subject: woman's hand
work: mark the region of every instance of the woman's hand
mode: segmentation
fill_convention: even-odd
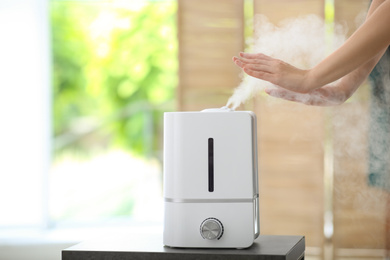
[[[287,90],[293,91],[299,93],[308,93],[314,86],[310,79],[310,71],[299,69],[287,63],[260,53],[254,54],[241,52],[238,57],[232,57],[235,64],[243,69],[245,73],[253,77],[267,81],[268,81]]]
[[[311,105],[325,106],[341,104],[347,100],[365,80],[389,46],[390,42],[390,0],[372,0],[366,20],[360,28],[338,49],[310,70],[305,70],[299,69],[287,63],[260,53],[258,54],[240,53],[239,57],[233,57],[233,61],[249,75],[264,80],[268,81],[280,87],[275,89],[266,89],[266,93],[275,97]],[[328,84],[340,78],[340,80],[330,85]]]
[[[268,88],[264,91],[269,95],[274,97],[305,104],[305,105],[320,106],[332,106],[341,104],[345,102],[349,98],[352,93],[345,93],[343,87],[336,85],[332,86],[328,85],[323,87],[304,94],[291,91],[279,87],[273,88]]]
[[[373,1],[369,11],[369,16],[366,20],[352,35],[345,43],[310,70],[302,70],[280,60],[261,54],[240,53],[239,57],[234,57],[233,61],[249,75],[264,80],[268,81],[285,89],[299,93],[307,93],[333,82],[363,67],[368,63],[371,65],[371,61],[380,58],[388,47],[390,43],[390,0],[385,1]]]
[[[282,61],[260,53],[256,54],[243,53],[241,52],[239,57],[233,57],[233,60],[237,66],[241,67],[248,75],[273,83],[277,87],[273,88],[268,88],[264,91],[269,95],[278,98],[301,103],[308,105],[319,106],[331,106],[341,104],[346,101],[352,93],[348,92],[348,88],[344,88],[351,82],[344,80],[332,85],[325,86],[312,90],[313,86],[310,82],[309,70],[302,70]]]

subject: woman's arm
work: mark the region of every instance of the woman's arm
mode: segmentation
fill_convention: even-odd
[[[332,84],[324,86],[304,94],[291,91],[279,87],[266,89],[265,92],[271,96],[291,101],[299,102],[307,105],[324,106],[329,106],[338,105],[344,103],[347,99],[351,97],[361,84],[363,83],[377,63],[382,55],[384,51],[382,53],[362,66],[343,77],[342,79]]]
[[[310,70],[302,70],[288,64],[280,60],[274,59],[263,54],[256,54],[240,53],[240,58],[234,57],[233,61],[244,70],[247,74],[270,82],[288,90],[299,93],[308,93],[325,85],[345,75],[343,79],[334,86],[328,86],[324,89],[330,91],[334,94],[328,96],[334,96],[336,90],[347,98],[352,94],[365,79],[378,61],[389,44],[390,40],[390,1],[378,0],[374,0],[371,5],[365,23],[337,50],[312,69]],[[268,93],[272,96],[272,90]],[[338,97],[337,100],[344,100]]]
[[[306,85],[306,89],[309,90],[317,88],[334,81],[351,72],[363,65],[369,63],[368,67],[373,68],[383,54],[384,51],[390,43],[390,1],[385,1],[372,13],[358,30],[338,49],[308,72],[308,81]],[[373,60],[377,62],[370,62]]]

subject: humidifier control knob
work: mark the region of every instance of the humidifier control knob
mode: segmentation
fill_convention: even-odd
[[[215,218],[206,218],[201,224],[200,228],[200,232],[203,238],[205,239],[212,240],[216,239],[218,240],[222,237],[224,230],[222,223],[217,219]]]

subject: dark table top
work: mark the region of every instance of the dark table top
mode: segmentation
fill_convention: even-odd
[[[157,259],[161,260],[170,259],[184,259],[193,260],[210,259],[217,260],[221,259],[226,260],[252,259],[277,260],[295,260],[304,258],[305,244],[305,240],[304,236],[283,236],[261,235],[257,238],[252,246],[246,249],[196,249],[190,248],[186,249],[172,248],[164,246],[162,242],[162,234],[120,234],[122,235],[98,238],[80,243],[62,251],[62,260],[92,259],[103,259],[107,260],[112,259]]]

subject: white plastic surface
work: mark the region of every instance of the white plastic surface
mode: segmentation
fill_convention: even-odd
[[[234,112],[234,110],[228,107],[225,106],[220,108],[215,108],[205,109],[200,112]]]
[[[253,203],[169,203],[165,202],[165,212],[164,235],[163,241],[164,245],[173,247],[224,248],[246,248],[252,245],[254,241],[253,230],[254,230],[253,211]],[[201,236],[200,229],[201,223],[206,219],[211,217],[216,218],[223,224],[224,232],[220,239],[211,240],[205,239]]]
[[[252,125],[255,121],[251,112],[231,112],[227,113],[215,112],[174,112],[165,114],[164,129],[164,194],[165,198],[198,199],[247,198],[252,200],[256,192],[254,188],[254,155]],[[215,190],[211,194],[208,190],[208,138],[214,138],[214,182]]]
[[[249,111],[234,111],[228,108],[207,109],[200,112],[172,112],[164,114],[164,196],[165,202],[164,231],[164,244],[173,247],[200,247],[243,248],[251,246],[258,233],[258,206],[254,205],[258,203],[258,197],[256,119],[255,114]],[[212,240],[204,239],[200,233],[200,225],[206,218],[218,218],[224,226],[224,232],[220,240]],[[212,192],[209,191],[209,138],[213,138],[213,166],[214,188]]]

